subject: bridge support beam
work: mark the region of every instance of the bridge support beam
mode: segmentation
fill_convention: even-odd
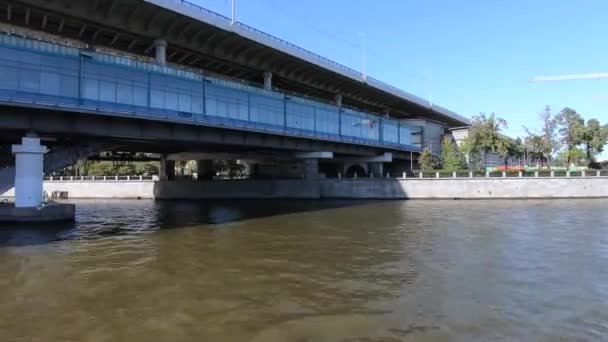
[[[15,208],[33,208],[41,205],[43,198],[43,172],[44,154],[48,151],[46,147],[40,144],[40,138],[34,135],[29,135],[22,138],[21,145],[12,145],[12,151],[15,156]]]
[[[272,90],[272,78],[273,74],[272,73],[267,71],[263,73],[264,85],[264,89],[268,90]]]
[[[175,160],[168,160],[165,154],[161,156],[159,171],[159,178],[161,181],[174,180],[175,178]]]
[[[156,62],[163,64],[167,63],[166,62],[166,51],[167,43],[165,40],[159,39],[154,41],[155,53],[155,58]]]

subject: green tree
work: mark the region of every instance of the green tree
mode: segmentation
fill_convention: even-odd
[[[74,166],[75,176],[85,176],[89,175],[89,170],[93,162],[88,160],[89,159],[79,159]]]
[[[158,163],[148,162],[144,162],[146,163],[138,163],[136,166],[136,174],[141,175],[149,176],[150,175],[158,175],[159,173],[159,167]]]
[[[523,142],[521,138],[517,137],[514,142],[514,144],[512,152],[512,157],[513,157],[517,158],[520,165],[521,166],[522,166],[521,162],[523,157],[524,157],[525,151],[525,147]]]
[[[573,164],[579,166],[581,166],[589,163],[586,157],[586,153],[582,148],[576,147],[570,151],[564,150],[557,154],[556,161],[559,166],[568,167]],[[568,162],[568,157],[570,158],[570,162]]]
[[[498,117],[493,113],[487,116],[483,112],[477,116],[473,117],[472,124],[468,136],[465,140],[467,146],[467,150],[471,153],[481,153],[483,162],[483,167],[486,168],[487,164],[487,153],[497,151],[501,143],[501,136],[500,132],[507,127],[507,121]]]
[[[515,140],[512,139],[506,136],[501,136],[498,142],[498,146],[496,149],[497,154],[502,157],[503,162],[505,166],[505,171],[509,166],[509,158],[515,156]]]
[[[574,148],[582,143],[583,134],[585,130],[584,119],[573,109],[566,107],[555,118],[558,124],[558,130],[561,136],[567,152],[567,160],[568,166],[572,161],[572,152]]]
[[[547,166],[550,159],[551,151],[544,136],[532,133],[528,133],[528,136],[524,140],[524,145],[527,152],[527,157],[538,164],[539,167]]]
[[[92,165],[91,166],[89,171],[89,175],[102,176],[108,176],[113,175],[115,174],[114,169],[114,167],[110,162],[104,161],[100,162],[96,162]]]
[[[605,146],[607,142],[608,136],[608,126],[601,126],[599,121],[596,119],[589,119],[586,124],[583,128],[581,136],[581,141],[584,146],[587,162],[590,164],[594,162],[594,157],[598,154],[602,153]]]
[[[477,169],[481,167],[480,165],[481,161],[480,155],[479,151],[475,149],[475,146],[473,146],[470,139],[465,138],[460,145],[460,149],[465,157],[465,161],[470,169]]]
[[[419,161],[420,169],[423,171],[430,171],[434,169],[436,164],[435,163],[433,155],[430,149],[428,147],[423,150],[418,160]]]
[[[533,132],[525,126],[523,127],[527,134],[523,142],[524,154],[539,163],[539,166],[547,165],[548,167],[551,162],[555,153],[561,149],[561,144],[558,135],[558,121],[552,114],[549,106],[546,106],[544,111],[539,115],[542,127],[539,134]]]
[[[558,122],[556,118],[552,114],[549,106],[546,106],[544,112],[540,114],[540,118],[542,123],[541,135],[543,144],[544,151],[547,163],[548,164],[550,163],[554,155],[557,151],[561,149],[561,144],[557,133],[558,127]]]
[[[466,168],[466,163],[464,155],[457,147],[449,136],[445,136],[442,141],[442,152],[441,157],[443,169],[447,171],[455,171],[460,170]]]

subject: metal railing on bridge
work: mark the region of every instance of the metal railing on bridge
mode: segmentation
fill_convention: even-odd
[[[412,134],[420,132],[421,128],[407,125],[396,120],[384,118],[349,108],[342,108],[322,102],[263,89],[242,83],[210,76],[201,73],[133,58],[120,56],[9,35],[0,33],[0,103],[14,104],[133,117],[152,117],[157,120],[183,122],[192,124],[252,131],[398,149],[409,151],[420,151],[420,147],[413,144]]]

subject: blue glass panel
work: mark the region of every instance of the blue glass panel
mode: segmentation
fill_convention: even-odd
[[[287,109],[286,120],[287,120],[286,125],[287,127],[310,130],[314,130],[315,122],[315,110],[313,106],[298,103],[288,100],[286,104],[286,111]]]
[[[119,103],[131,105],[133,104],[133,87],[129,85],[119,84],[117,86],[117,102]]]
[[[60,96],[60,77],[57,73],[42,72],[40,75],[40,92],[43,94],[53,95]]]
[[[29,92],[39,92],[40,88],[39,86],[40,82],[40,72],[25,69],[21,69],[19,73],[19,90]]]
[[[82,96],[86,99],[95,100],[99,100],[99,80],[84,79],[82,83]]]
[[[164,108],[167,109],[177,111],[179,110],[178,101],[178,94],[173,92],[165,91],[164,96],[165,94],[165,99]]]
[[[137,87],[133,87],[133,104],[139,106],[148,106],[148,90],[147,88]]]
[[[100,101],[111,102],[115,102],[117,101],[116,97],[117,93],[116,84],[115,82],[101,81],[99,83],[99,99]]]
[[[14,90],[18,89],[19,83],[18,81],[19,77],[19,70],[16,68],[5,66],[0,66],[0,89],[7,89]]]
[[[151,89],[150,92],[150,106],[156,108],[164,108],[164,91],[157,90],[155,89]]]
[[[74,106],[80,93],[87,106],[93,105],[104,111],[132,112],[141,115],[168,115],[192,119],[192,114],[208,123],[217,123],[302,135],[316,134],[320,138],[331,138],[366,144],[377,144],[382,135],[382,141],[388,144],[412,145],[412,131],[419,129],[403,125],[398,129],[397,120],[383,119],[382,125],[378,116],[351,109],[344,108],[341,115],[335,106],[310,99],[294,96],[285,97],[283,94],[251,86],[242,82],[213,78],[204,79],[201,74],[149,62],[95,52],[87,52],[92,58],[80,55],[76,49],[45,42],[29,40],[0,34],[0,72],[0,89],[28,92],[23,98],[35,99],[36,94],[45,95],[45,102],[57,95],[57,103]]]

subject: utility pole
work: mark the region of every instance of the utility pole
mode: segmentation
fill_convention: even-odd
[[[430,75],[429,74],[428,81],[428,99],[429,105],[432,109],[433,106],[432,95],[432,79]]]
[[[234,25],[236,22],[236,3],[235,5],[236,0],[232,0],[231,5],[231,25]]]
[[[360,33],[360,34],[362,41],[362,69],[363,79],[365,80],[367,79],[366,70],[366,58],[365,39],[365,33]]]

